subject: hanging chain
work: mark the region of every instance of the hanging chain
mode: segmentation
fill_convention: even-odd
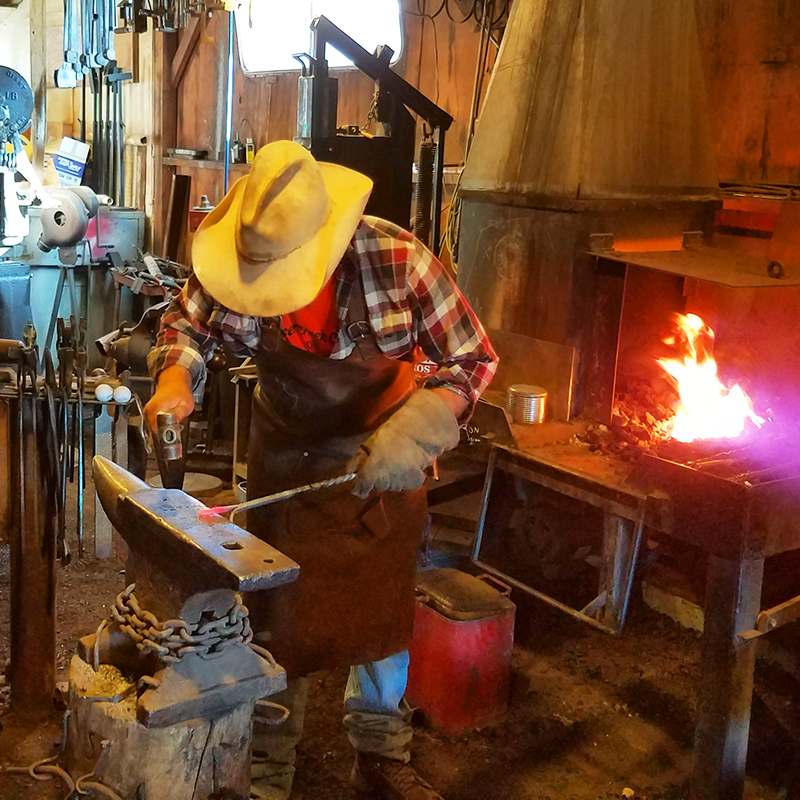
[[[117,596],[112,612],[112,617],[124,632],[133,639],[142,654],[156,653],[163,662],[174,663],[187,654],[195,654],[205,659],[212,659],[222,655],[226,647],[235,644],[249,645],[253,637],[247,608],[243,604],[241,595],[237,593],[233,605],[225,615],[209,619],[202,619],[193,626],[182,619],[173,619],[161,622],[150,612],[141,608],[134,594],[135,584],[131,584]]]

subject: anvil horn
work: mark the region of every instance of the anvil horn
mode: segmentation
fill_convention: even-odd
[[[151,488],[143,481],[119,465],[102,456],[94,456],[92,473],[96,491],[104,510],[115,528],[121,528],[118,509],[118,502],[124,496],[130,493],[149,490]]]
[[[93,462],[93,474],[97,493],[108,517],[130,547],[132,555],[142,559],[151,565],[158,565],[171,574],[179,563],[183,568],[181,582],[172,575],[172,581],[185,583],[194,594],[199,584],[206,588],[228,588],[237,591],[254,591],[271,588],[297,579],[299,567],[295,562],[249,532],[222,518],[200,519],[200,511],[207,509],[202,502],[177,489],[154,489],[118,465],[97,455]]]

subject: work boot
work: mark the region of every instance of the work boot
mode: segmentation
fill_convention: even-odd
[[[350,778],[351,784],[358,793],[380,797],[384,800],[445,800],[426,781],[421,778],[409,764],[367,753],[358,752]]]

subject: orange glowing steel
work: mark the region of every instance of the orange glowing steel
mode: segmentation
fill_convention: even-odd
[[[697,315],[677,315],[679,330],[678,338],[687,353],[680,359],[659,359],[658,363],[671,377],[678,391],[680,399],[671,435],[678,441],[689,442],[699,439],[722,438],[734,438],[743,434],[748,420],[759,429],[765,420],[754,413],[750,399],[738,384],[728,390],[718,378],[716,362],[706,348],[706,342],[713,341],[714,333]]]

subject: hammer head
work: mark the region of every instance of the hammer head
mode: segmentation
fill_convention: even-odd
[[[163,487],[170,489],[182,489],[185,472],[185,458],[183,450],[183,426],[173,412],[161,412],[157,413],[157,429],[154,437],[155,451]]]
[[[179,584],[184,597],[195,592],[221,588],[252,592],[273,587],[296,580],[299,569],[297,563],[285,556],[270,545],[239,527],[216,517],[201,520],[198,513],[207,506],[177,489],[153,489],[120,466],[97,455],[93,462],[93,476],[98,496],[113,525],[125,540],[139,563],[145,562],[168,576],[172,585]]]

